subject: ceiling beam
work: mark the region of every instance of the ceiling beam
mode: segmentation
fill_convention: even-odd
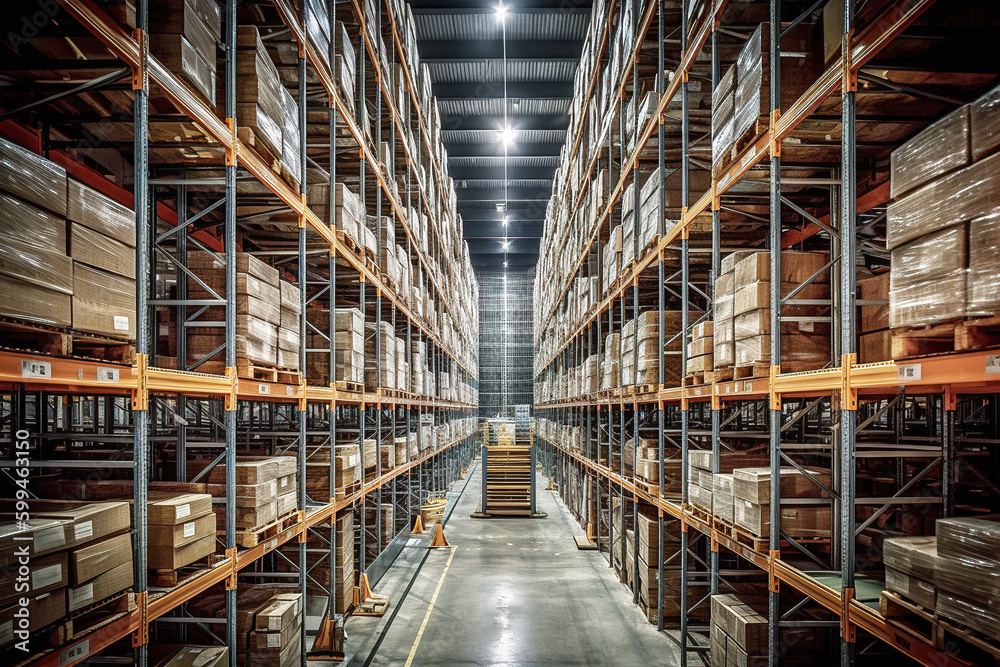
[[[474,13],[479,14],[484,13],[495,14],[498,6],[497,0],[409,0],[413,14]],[[560,14],[575,13],[590,13],[590,7],[570,7],[566,0],[518,0],[516,5],[507,7],[507,14],[532,13],[548,13],[552,10],[558,10]]]
[[[455,82],[433,83],[433,90],[439,101],[461,100],[491,98],[504,98],[503,81],[499,82]],[[538,99],[548,100],[553,99],[571,99],[573,94],[573,84],[569,82],[512,82],[508,81],[507,86],[507,98]]]
[[[441,131],[498,131],[504,124],[504,116],[497,116],[456,115],[441,117]],[[550,114],[552,115],[507,116],[508,127],[515,131],[531,131],[566,130],[569,125],[569,116],[565,114]]]
[[[504,146],[498,141],[491,144],[448,144],[448,158],[462,157],[504,156]],[[515,142],[506,152],[511,156],[558,156],[562,147],[563,143],[527,143]]]
[[[551,180],[556,167],[530,167],[508,166],[505,173],[504,167],[500,165],[494,166],[472,167],[449,167],[449,175],[455,180],[498,179],[530,179]]]
[[[551,197],[551,184],[547,187],[537,187],[527,188],[515,187],[501,188],[456,188],[457,197],[459,201],[494,201],[498,202],[509,201],[538,201],[547,202]]]
[[[505,60],[504,40],[455,40],[453,41],[421,41],[419,48],[421,61],[425,63],[472,62],[487,60]],[[571,62],[580,62],[584,42],[576,40],[506,40],[506,60],[561,60]]]

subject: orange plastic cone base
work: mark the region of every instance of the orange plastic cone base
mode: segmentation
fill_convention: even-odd
[[[434,535],[428,548],[446,548],[451,546],[445,538],[442,525],[439,522],[436,527]]]
[[[422,519],[420,515],[418,515],[415,522],[412,531],[411,529],[411,534],[424,534],[424,531],[422,523]]]

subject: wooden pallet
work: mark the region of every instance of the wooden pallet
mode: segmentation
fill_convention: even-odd
[[[891,624],[911,632],[923,638],[930,644],[935,643],[937,617],[934,611],[912,602],[895,592],[891,591],[882,591],[880,599],[880,614]]]
[[[707,384],[710,381],[706,379],[706,372],[697,372],[687,375],[683,379],[683,386],[691,386]]]
[[[245,548],[252,548],[265,541],[274,537],[288,526],[291,522],[295,520],[297,512],[292,511],[265,525],[250,529],[237,531],[236,536],[236,543]],[[224,535],[226,531],[218,531],[218,534]]]
[[[301,383],[301,372],[291,369],[259,364],[256,363],[237,359],[237,373],[239,377],[243,378],[287,384],[297,385]]]
[[[727,368],[722,368],[709,372],[705,372],[705,378],[707,382],[723,382],[732,379],[734,374],[734,368],[731,367]]]
[[[280,156],[274,155],[270,149],[256,135],[254,128],[250,126],[242,125],[244,126],[237,126],[237,137],[245,146],[251,148],[258,156],[276,175],[280,175],[281,169]]]
[[[979,350],[1000,347],[1000,316],[948,322],[914,329],[895,329],[891,331],[891,351],[893,360],[903,359],[933,354]]]
[[[364,382],[336,381],[335,384],[336,391],[359,393],[364,393]]]
[[[713,177],[719,177],[730,167],[747,147],[756,142],[761,135],[769,132],[770,126],[767,115],[760,115],[752,125],[741,135],[736,139],[727,152],[724,158],[719,161],[713,168]]]
[[[958,624],[938,617],[935,629],[935,645],[939,650],[960,655],[973,664],[985,666],[990,665],[1000,665],[1000,639],[986,637],[980,632],[967,628],[963,628]]]
[[[148,571],[147,582],[150,587],[161,588],[173,588],[179,585],[196,579],[206,574],[222,556],[217,554],[213,554],[192,563],[176,570],[162,569],[156,569]]]
[[[762,377],[768,377],[770,374],[770,363],[757,363],[733,366],[733,379],[742,379]]]
[[[0,348],[64,357],[72,357],[94,359],[130,365],[135,363],[135,343],[126,339],[78,331],[68,328],[58,327],[34,323],[14,318],[0,317]]]
[[[338,240],[342,243],[356,255],[360,256],[364,253],[355,239],[347,235],[344,231],[336,230],[335,233]]]
[[[338,499],[342,499],[351,495],[352,495],[361,489],[361,482],[359,481],[343,487],[335,489],[335,497]]]
[[[49,635],[52,645],[61,645],[78,639],[84,635],[107,625],[136,610],[137,604],[135,596],[130,588],[70,613],[68,617],[51,629]]]

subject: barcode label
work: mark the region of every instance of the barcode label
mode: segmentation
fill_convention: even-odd
[[[900,383],[904,383],[908,382],[921,380],[921,364],[904,364],[897,366],[897,378]]]

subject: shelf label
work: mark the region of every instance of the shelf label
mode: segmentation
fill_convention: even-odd
[[[263,395],[270,394],[270,386],[266,384],[260,383],[258,385],[258,393]]]
[[[897,380],[901,383],[903,383],[921,380],[921,364],[917,363],[918,364],[907,364],[897,365]]]
[[[757,154],[756,145],[753,145],[751,149],[741,160],[741,169],[745,169],[748,165],[752,163]]]
[[[295,394],[295,387],[287,384],[286,389],[286,395],[290,396],[294,396]]]
[[[752,392],[753,390],[753,386],[752,382],[748,381],[747,380],[744,384],[743,389],[745,392]]]
[[[987,355],[985,363],[985,372],[988,374],[1000,374],[1000,354],[995,354],[993,355]]]
[[[65,667],[86,657],[89,655],[89,638],[67,649],[60,653],[60,667]]]
[[[101,367],[97,367],[97,376],[98,382],[117,383],[120,381],[120,369]]]
[[[24,359],[21,361],[22,373],[22,377],[31,378],[52,378],[51,363],[45,361]]]

